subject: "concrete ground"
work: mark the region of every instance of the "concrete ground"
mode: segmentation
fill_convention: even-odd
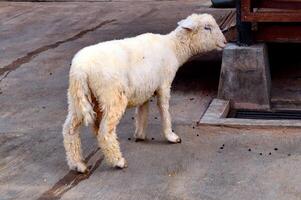
[[[69,170],[66,164],[62,142],[61,127],[67,113],[66,94],[70,61],[73,55],[83,47],[101,41],[130,36],[145,32],[167,33],[175,27],[177,21],[193,12],[213,12],[217,18],[225,12],[208,10],[209,0],[196,1],[139,1],[32,3],[0,2],[0,159],[0,199],[125,199],[173,199],[186,200],[192,199],[213,200],[252,200],[256,199],[269,200],[279,199],[288,200],[301,199],[301,137],[299,130],[289,129],[236,129],[195,126],[211,99],[216,95],[219,72],[219,60],[206,59],[207,55],[184,66],[179,72],[174,83],[171,104],[171,111],[173,118],[174,129],[182,138],[182,144],[171,145],[164,141],[160,128],[160,121],[154,99],[151,103],[147,141],[135,143],[132,138],[134,129],[133,122],[134,113],[132,109],[128,110],[118,128],[119,138],[124,155],[128,161],[129,167],[123,170],[112,169],[106,165],[94,139],[88,128],[82,128],[83,148],[92,173],[86,175],[81,175]],[[220,54],[213,54],[215,58],[219,58]]]

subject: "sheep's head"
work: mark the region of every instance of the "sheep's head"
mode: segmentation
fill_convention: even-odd
[[[226,45],[226,40],[223,34],[215,20],[211,15],[207,14],[192,14],[185,19],[179,22],[178,23],[180,29],[184,29],[182,32],[188,36],[190,48],[192,48],[192,49],[194,53],[198,53],[210,51],[215,50],[222,50]]]

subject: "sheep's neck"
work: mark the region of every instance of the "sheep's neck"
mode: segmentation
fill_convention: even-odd
[[[183,65],[189,58],[196,54],[196,53],[192,47],[190,38],[185,34],[184,35],[182,31],[186,31],[184,30],[179,30],[177,29],[175,30],[169,34],[169,37],[171,37],[173,42],[173,46],[178,60],[179,62],[179,67]]]

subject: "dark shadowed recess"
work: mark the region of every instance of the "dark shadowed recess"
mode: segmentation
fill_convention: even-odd
[[[294,109],[301,109],[301,53],[301,44],[269,44],[268,49],[270,65],[271,77],[272,81],[271,85],[271,89],[272,103],[282,105],[282,107],[292,107],[292,105]]]
[[[269,44],[268,47],[269,58],[270,64],[271,74],[271,78],[274,79],[286,77],[290,77],[301,78],[301,44],[286,44],[278,43],[276,44]]]
[[[172,87],[173,91],[190,92],[203,92],[216,93],[218,88],[219,79],[221,64],[222,52],[211,52],[206,54],[195,57],[191,59],[181,67],[177,73],[174,81]]]

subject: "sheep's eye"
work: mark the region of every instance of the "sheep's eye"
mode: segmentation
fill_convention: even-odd
[[[204,27],[205,30],[207,30],[211,31],[211,27],[207,25],[207,26]]]

